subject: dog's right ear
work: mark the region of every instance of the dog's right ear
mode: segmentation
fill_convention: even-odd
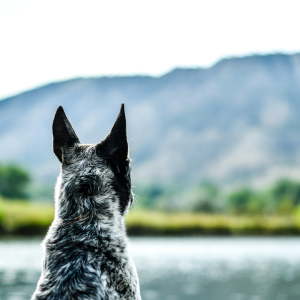
[[[122,104],[119,114],[108,136],[101,142],[97,144],[96,148],[97,154],[101,157],[105,157],[114,159],[116,161],[125,161],[128,157],[128,147],[126,131],[126,119],[125,115],[124,104]]]
[[[76,143],[80,143],[80,142],[74,130],[71,125],[71,124],[67,118],[63,109],[60,105],[56,112],[53,122],[52,131],[53,129],[53,149],[55,154],[60,161],[63,162],[63,148],[66,147],[71,147]]]

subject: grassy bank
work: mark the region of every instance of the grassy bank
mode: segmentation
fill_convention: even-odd
[[[300,218],[293,216],[238,216],[216,215],[179,213],[173,214],[167,214],[159,212],[133,211],[126,218],[128,231],[130,235],[168,235],[172,236],[185,235],[296,235],[300,234]],[[18,201],[6,201],[0,200],[0,231],[1,235],[37,235],[45,233],[53,218],[53,207],[49,205]]]
[[[127,225],[129,233],[133,235],[218,235],[296,235],[300,234],[300,220],[294,217],[280,216],[238,216],[218,215],[196,214],[188,214],[184,213],[174,214],[169,214],[146,212],[132,212],[127,219]]]
[[[52,206],[43,204],[26,202],[24,201],[8,201],[0,200],[0,233],[9,235],[31,235],[44,234],[47,230],[47,229],[53,218],[53,210]]]

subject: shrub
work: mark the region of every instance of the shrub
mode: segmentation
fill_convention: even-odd
[[[0,165],[0,196],[11,199],[14,198],[28,198],[28,194],[27,194],[26,190],[30,181],[30,176],[26,170],[14,164],[9,164],[5,165]]]

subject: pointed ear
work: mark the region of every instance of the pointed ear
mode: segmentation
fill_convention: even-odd
[[[108,136],[100,143],[96,147],[97,154],[101,157],[105,157],[110,158],[121,161],[127,159],[128,155],[128,147],[126,131],[126,119],[125,115],[124,104],[122,104],[119,114]]]
[[[54,118],[53,125],[52,130],[53,128],[53,148],[54,152],[58,159],[62,162],[63,160],[63,153],[62,151],[64,147],[70,147],[74,145],[75,143],[79,143],[80,142],[77,136],[65,114],[63,109],[60,105],[57,110]]]

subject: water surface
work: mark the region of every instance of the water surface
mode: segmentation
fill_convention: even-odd
[[[140,277],[143,300],[194,300],[198,299],[215,300],[300,300],[300,238],[227,238],[137,238],[131,239],[131,252],[137,266]],[[30,299],[40,272],[42,253],[39,240],[1,240],[0,245],[0,299],[8,300]]]

